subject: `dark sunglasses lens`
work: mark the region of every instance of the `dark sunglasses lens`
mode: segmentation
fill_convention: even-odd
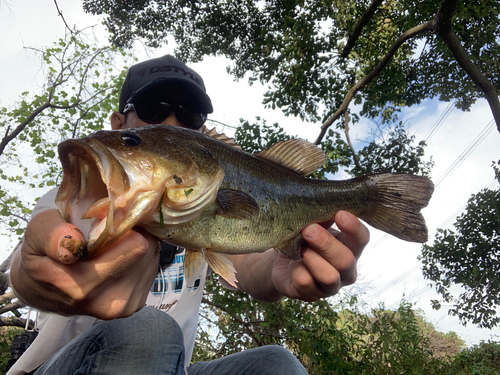
[[[206,120],[206,116],[186,110],[184,107],[180,106],[174,110],[179,121],[183,123],[186,126],[193,129],[199,129],[203,125]]]
[[[134,107],[138,117],[142,120],[146,122],[152,123],[157,122],[161,122],[171,114],[172,110],[171,106],[166,103],[145,104],[141,104],[137,103]]]
[[[200,129],[206,120],[206,115],[195,113],[188,110],[181,106],[171,106],[170,104],[163,102],[153,104],[147,103],[135,103],[134,108],[138,117],[142,120],[149,123],[160,123],[164,120],[174,111],[178,120],[186,126],[193,129]]]

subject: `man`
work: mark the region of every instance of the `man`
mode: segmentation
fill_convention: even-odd
[[[13,374],[28,373],[38,368],[34,374],[185,374],[289,374],[305,374],[304,367],[286,350],[279,347],[264,347],[246,351],[214,361],[189,365],[196,334],[199,307],[208,269],[206,264],[199,279],[188,285],[182,277],[183,250],[179,248],[171,262],[162,262],[158,273],[160,247],[157,239],[136,227],[98,256],[89,260],[78,260],[68,252],[66,238],[84,241],[84,235],[80,229],[64,221],[54,205],[55,191],[51,191],[39,201],[26,231],[24,241],[16,252],[11,268],[11,283],[18,296],[28,304],[42,310],[67,316],[51,314],[44,316],[44,324],[36,340],[8,373]],[[273,302],[285,296],[310,301],[336,294],[341,287],[353,283],[356,277],[356,262],[369,238],[368,230],[357,218],[346,212],[340,212],[334,217],[341,232],[329,231],[316,223],[303,229],[302,235],[309,245],[300,263],[292,260],[271,249],[262,253],[229,256],[238,274],[238,288],[261,300]],[[119,111],[111,114],[112,129],[134,128],[153,123],[201,129],[207,113],[212,113],[212,106],[200,76],[181,62],[168,55],[132,66],[129,71],[120,96]]]

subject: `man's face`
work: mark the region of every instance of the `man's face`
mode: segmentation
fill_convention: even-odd
[[[142,127],[143,126],[151,124],[140,119],[137,115],[135,111],[129,111],[126,116],[123,114],[118,112],[114,112],[111,116],[111,126],[113,130],[125,129]],[[171,112],[169,116],[159,123],[160,124],[175,126],[179,126],[187,128],[184,124],[177,119],[175,112]]]
[[[135,111],[132,111],[127,114],[123,128],[136,128],[151,124],[140,119],[137,115]],[[171,114],[161,122],[158,124],[160,124],[185,127],[177,118],[174,112],[171,112]]]

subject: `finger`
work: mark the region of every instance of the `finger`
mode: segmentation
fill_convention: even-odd
[[[303,252],[303,261],[322,288],[326,291],[336,293],[339,286],[350,285],[356,280],[357,273],[356,269],[357,265],[356,258],[354,254],[348,247],[338,240],[328,231],[315,223],[307,227],[302,231],[302,235],[310,246]]]
[[[300,262],[292,262],[290,265],[290,272],[292,276],[293,284],[298,298],[309,302],[328,297],[338,293],[341,285],[340,281],[341,279],[340,275],[337,270],[330,265],[327,271],[321,276],[323,270],[315,270],[314,273],[304,261]],[[318,254],[313,251],[309,250],[306,256],[310,261],[312,257],[322,258]],[[319,264],[326,263],[323,258]]]
[[[324,258],[318,252],[308,248],[304,253],[302,262],[306,266],[315,282],[327,296],[336,295],[342,286],[350,284],[354,282],[356,273],[356,262],[354,258],[351,258],[351,262],[347,262],[345,266],[342,267],[332,264]]]
[[[307,268],[302,262],[298,262],[279,254],[275,262],[275,272],[273,272],[273,282],[276,288],[281,294],[285,296],[310,302],[314,301],[325,296],[324,294],[318,284],[317,284]]]
[[[91,309],[92,313],[102,319],[106,320],[126,317],[130,316],[144,307],[149,292],[152,284],[158,272],[159,245],[151,256],[146,256],[134,264],[134,269],[111,281],[111,287],[101,288],[97,288],[85,299],[91,301],[91,305],[84,300],[85,309]]]
[[[368,243],[370,238],[370,234],[368,229],[357,217],[346,211],[338,211],[335,217],[335,222],[341,233],[338,232],[334,233],[335,237],[350,249],[357,260],[360,257],[363,250]]]
[[[30,221],[25,233],[25,242],[24,246],[30,255],[47,256],[56,261],[66,264],[70,264],[76,262],[80,257],[81,252],[85,243],[85,239],[83,234],[79,228],[65,221],[60,214],[58,210],[53,209],[51,210],[46,210],[34,216]]]

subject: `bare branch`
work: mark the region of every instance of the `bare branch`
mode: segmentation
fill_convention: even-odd
[[[320,144],[328,129],[347,109],[352,99],[356,93],[378,76],[381,72],[389,63],[399,48],[408,40],[420,34],[434,30],[435,20],[432,20],[405,31],[389,49],[388,51],[376,67],[353,86],[346,95],[342,104],[332,116],[321,126],[321,130],[319,135],[315,142],[318,146]]]
[[[0,314],[11,311],[16,310],[25,306],[26,305],[19,301],[16,302],[7,304],[1,307],[0,308]]]
[[[58,4],[56,0],[54,0],[54,1],[58,14],[62,19],[66,27],[71,34],[74,35],[74,31],[69,27],[63,15],[61,10],[59,9]]]
[[[384,0],[373,0],[369,6],[366,11],[355,26],[352,32],[349,36],[347,43],[342,52],[340,56],[343,58],[347,58],[347,57],[351,51],[355,44],[361,34],[363,28],[372,18],[375,12],[380,5]]]
[[[16,297],[13,292],[10,292],[0,296],[0,304],[2,304],[13,299],[13,298],[17,298]]]
[[[500,131],[500,103],[498,93],[495,87],[480,71],[470,58],[467,52],[454,32],[452,25],[452,17],[458,4],[458,0],[443,0],[436,16],[437,23],[436,26],[436,32],[443,40],[446,44],[458,63],[484,94],[492,111],[499,133]]]
[[[354,162],[357,168],[361,170],[364,170],[361,166],[356,152],[352,144],[349,133],[349,116],[348,111],[344,111],[344,130],[347,142],[352,153]]]
[[[16,317],[0,317],[0,326],[9,326],[22,327],[22,328],[26,327],[26,319],[24,319]],[[31,319],[28,326],[28,329],[33,329],[34,327],[34,323]]]

